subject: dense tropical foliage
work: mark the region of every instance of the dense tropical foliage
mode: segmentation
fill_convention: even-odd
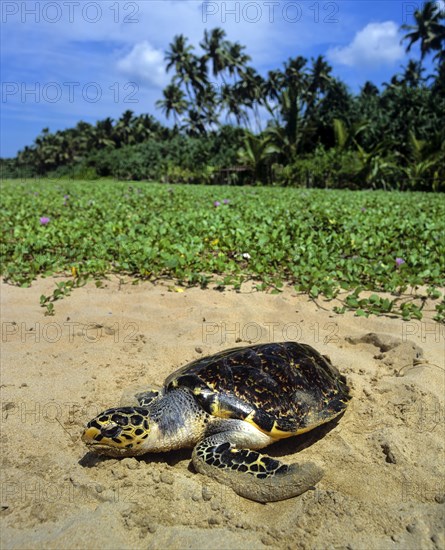
[[[16,158],[2,161],[3,176],[69,176],[76,179],[112,176],[121,179],[208,183],[272,183],[285,186],[371,188],[410,190],[444,190],[445,172],[445,48],[444,15],[433,2],[427,2],[415,14],[413,25],[405,25],[407,51],[417,42],[420,46],[420,59],[409,61],[406,67],[380,88],[371,82],[365,82],[359,94],[353,95],[344,83],[332,75],[332,68],[322,56],[309,61],[300,56],[287,60],[282,67],[261,76],[252,65],[243,45],[228,40],[223,29],[206,30],[198,51],[183,34],[175,37],[166,53],[166,70],[173,76],[156,105],[174,125],[167,128],[150,115],[137,115],[127,110],[117,122],[109,118],[99,121],[94,125],[80,121],[75,128],[51,133],[46,127],[31,147],[25,147]],[[434,65],[433,74],[425,75],[424,59],[431,55]]]

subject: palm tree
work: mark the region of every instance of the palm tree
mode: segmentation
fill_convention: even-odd
[[[330,75],[332,71],[332,67],[327,63],[322,55],[312,60],[312,67],[309,72],[307,92],[308,94],[308,108],[313,109],[316,104],[320,94],[323,94],[328,88],[333,79]]]
[[[264,105],[264,91],[265,81],[261,75],[252,67],[247,67],[240,72],[240,81],[236,84],[237,95],[242,105],[253,110],[258,130],[261,129],[259,110],[259,106]]]
[[[374,188],[381,187],[386,188],[386,180],[387,176],[393,169],[393,163],[390,161],[385,159],[384,151],[385,147],[385,143],[377,144],[370,150],[366,150],[355,141],[357,158],[360,167],[356,175],[359,186],[363,188]]]
[[[402,29],[410,31],[404,37],[401,41],[410,40],[405,51],[409,52],[413,44],[420,42],[420,46],[421,56],[420,61],[422,62],[427,54],[433,51],[439,51],[434,58],[443,56],[443,52],[445,37],[445,26],[440,24],[440,20],[445,18],[438,6],[437,2],[426,1],[421,10],[417,10],[414,14],[415,21],[414,25],[402,24]]]
[[[265,97],[269,96],[273,101],[272,105],[265,102],[265,106],[274,111],[274,123],[268,130],[276,146],[281,148],[288,160],[296,154],[297,145],[301,140],[300,123],[304,114],[307,103],[308,76],[305,69],[306,59],[300,56],[287,61],[284,65],[284,71],[273,71],[269,73],[269,77],[263,88]]]
[[[370,97],[374,97],[379,95],[379,89],[370,81],[366,81],[361,90],[360,96],[368,98]]]
[[[383,82],[383,87],[384,85],[387,90],[391,89],[395,89],[399,88],[402,84],[402,82],[398,75],[393,75],[390,80],[390,82]]]
[[[91,148],[95,148],[100,149],[108,147],[116,147],[115,133],[113,123],[113,119],[109,117],[105,119],[97,122],[93,131],[91,139]]]
[[[161,130],[161,126],[159,122],[151,115],[147,114],[143,114],[135,119],[133,126],[133,130],[135,137],[135,142],[140,143],[146,141],[150,136],[157,134]]]
[[[118,121],[114,129],[118,142],[118,146],[127,145],[135,143],[135,138],[133,128],[133,126],[135,119],[133,111],[128,110],[123,113],[121,117]]]
[[[195,98],[201,93],[203,93],[208,86],[209,86],[206,63],[204,62],[203,58],[199,58],[194,56],[191,60],[188,70],[187,78],[186,83],[190,81]],[[192,97],[189,90],[191,89],[187,88],[190,98]]]
[[[401,83],[414,88],[418,87],[425,79],[421,76],[425,69],[422,66],[420,61],[410,60],[404,70],[404,72],[402,76]]]
[[[199,112],[205,122],[205,125],[210,128],[218,123],[218,116],[221,104],[220,99],[213,85],[207,84],[207,86],[201,90],[199,94],[196,95],[195,108],[197,112]]]
[[[166,52],[165,59],[168,62],[166,67],[167,73],[173,66],[175,70],[175,74],[173,78],[173,83],[177,83],[179,86],[184,83],[188,94],[191,99],[193,90],[189,89],[191,85],[195,91],[200,89],[206,85],[207,81],[206,67],[197,56],[191,53],[195,47],[187,44],[188,39],[181,35],[177,35],[169,46],[171,48]]]
[[[431,76],[433,79],[432,87],[431,90],[435,97],[442,98],[442,103],[445,103],[445,59],[439,62],[438,66],[436,68],[436,74]]]
[[[436,180],[436,191],[440,189],[440,179],[435,177],[435,171],[438,175],[440,169],[444,171],[443,154],[444,156],[443,133],[438,132],[431,136],[431,141],[420,140],[415,135],[413,131],[409,131],[409,155],[400,155],[404,161],[399,163],[398,167],[406,177],[409,185],[411,189],[417,189],[422,188],[422,184]]]
[[[168,118],[172,112],[176,123],[178,122],[178,115],[182,115],[186,110],[188,106],[188,102],[186,101],[184,93],[177,84],[171,83],[163,90],[163,94],[164,98],[156,102],[156,106],[164,111],[166,117]]]
[[[307,110],[300,125],[300,135],[301,147],[304,151],[309,152],[316,146],[318,142],[322,144],[327,148],[335,146],[334,119],[340,119],[349,127],[355,118],[362,120],[362,116],[359,112],[357,118],[353,111],[353,99],[345,84],[336,78],[332,78],[325,90],[323,95],[314,106],[312,110]]]
[[[247,63],[251,60],[250,56],[244,53],[245,47],[237,42],[233,43],[228,43],[228,53],[229,63],[227,69],[230,75],[234,76],[236,72],[240,77],[240,73],[246,69]]]
[[[228,43],[225,39],[226,34],[224,30],[220,28],[215,28],[209,32],[205,29],[204,34],[204,38],[200,45],[200,47],[204,50],[205,54],[202,58],[204,62],[211,61],[212,65],[212,72],[215,77],[229,67],[231,63],[228,47]]]
[[[233,115],[238,126],[242,123],[247,124],[248,118],[244,106],[247,104],[243,102],[239,82],[234,85],[224,84],[221,88],[219,98],[221,102],[223,110],[226,110],[226,119],[229,120],[231,115]]]
[[[319,55],[316,59],[312,59],[312,66],[307,75],[307,80],[306,89],[303,94],[305,106],[302,115],[303,121],[302,128],[302,143],[303,149],[309,149],[317,143],[319,127],[317,115],[323,96],[328,93],[335,83],[335,79],[331,76],[332,68],[325,60],[323,56]]]
[[[48,128],[44,128],[41,135],[38,136],[35,141],[36,161],[39,173],[44,173],[55,168],[61,164],[65,164],[69,159],[69,154],[68,143],[64,143],[64,137],[63,133],[59,131],[54,134],[50,132]]]
[[[90,150],[90,146],[91,142],[94,132],[94,127],[90,124],[83,121],[79,121],[74,129],[72,129],[73,134],[73,138],[76,143],[78,155],[82,156],[86,155]]]
[[[357,144],[356,139],[359,135],[362,132],[368,127],[369,123],[367,122],[357,122],[349,127],[345,124],[343,120],[336,118],[333,121],[333,128],[335,139],[335,147],[339,152],[349,147],[352,143]]]
[[[187,115],[183,120],[183,127],[186,131],[189,136],[198,136],[206,134],[206,125],[208,122],[208,118],[205,113],[192,108],[188,111]]]
[[[258,136],[248,132],[243,142],[243,148],[240,149],[238,153],[238,161],[248,166],[253,172],[254,181],[265,181],[267,177],[267,162],[272,155],[281,151],[273,144],[271,142],[268,136],[264,137]]]
[[[176,74],[179,75],[185,76],[192,56],[191,51],[194,49],[192,45],[187,44],[188,39],[181,34],[175,36],[172,42],[169,46],[170,50],[167,51],[165,57],[167,64],[166,68],[167,72],[174,66]]]
[[[226,32],[219,27],[210,31],[205,30],[203,39],[200,44],[205,53],[200,57],[193,54],[193,48],[183,35],[176,35],[165,56],[167,63],[167,71],[174,68],[175,74],[171,83],[163,92],[164,98],[156,103],[163,109],[167,117],[173,112],[177,122],[177,116],[189,111],[187,119],[191,124],[190,132],[194,134],[202,133],[204,128],[211,128],[218,123],[219,116],[224,110],[228,115],[234,114],[238,124],[242,120],[247,123],[246,109],[254,109],[259,125],[258,106],[262,100],[262,88],[263,80],[247,63],[250,58],[244,52],[245,48],[237,42],[233,43],[226,40]],[[239,78],[231,87],[227,87],[224,77],[226,72],[234,78],[236,74]],[[211,72],[214,78],[222,78],[223,86],[212,85],[207,74]]]

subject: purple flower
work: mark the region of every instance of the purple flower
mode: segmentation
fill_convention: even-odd
[[[402,258],[397,257],[395,260],[396,265],[399,266],[405,263],[405,260]]]
[[[362,207],[361,210],[362,212],[366,212],[366,208],[364,207]]]
[[[67,200],[71,197],[67,194],[65,194],[63,198],[66,200]]]
[[[230,200],[229,202],[229,199],[223,199],[223,204],[229,204]]]
[[[50,222],[50,218],[46,217],[40,217],[40,224],[42,225],[46,225]]]
[[[215,201],[214,204],[215,207],[218,207],[222,204],[218,201]]]

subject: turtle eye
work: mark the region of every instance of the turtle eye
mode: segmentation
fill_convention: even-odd
[[[120,414],[113,414],[111,420],[120,426],[124,426],[128,425],[128,419],[127,417]]]
[[[110,425],[112,426],[106,428],[102,428],[101,432],[104,437],[111,438],[117,437],[121,432],[122,430],[120,426],[116,425]]]

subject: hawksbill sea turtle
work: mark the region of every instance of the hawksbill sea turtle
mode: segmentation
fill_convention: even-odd
[[[161,389],[152,387],[133,396],[131,405],[106,410],[87,423],[82,438],[88,448],[100,454],[116,457],[123,457],[170,451],[178,448],[193,447],[192,459],[195,469],[234,489],[241,496],[259,502],[278,501],[299,495],[315,485],[322,478],[323,470],[313,462],[287,465],[256,451],[282,439],[304,433],[335,418],[344,411],[350,398],[349,390],[345,379],[327,358],[308,345],[294,342],[253,345],[226,350],[191,362],[169,376]]]

